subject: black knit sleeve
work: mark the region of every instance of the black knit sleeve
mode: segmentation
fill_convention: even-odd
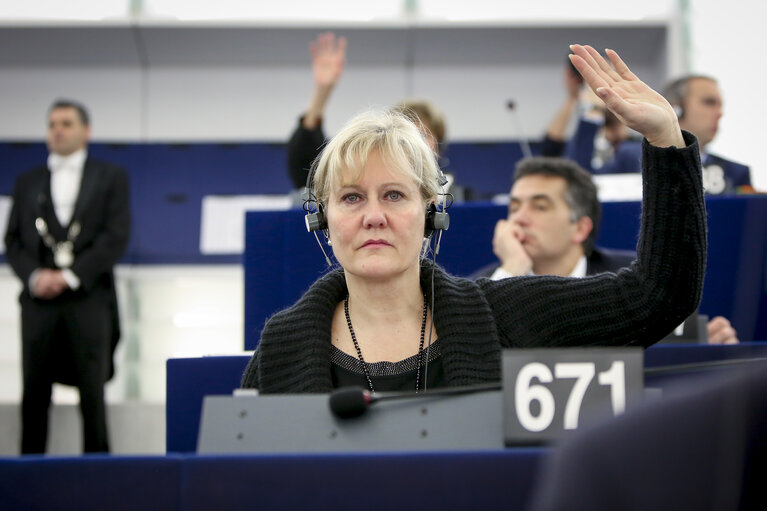
[[[298,189],[306,186],[307,179],[312,163],[320,153],[325,141],[325,136],[321,124],[317,128],[310,130],[304,127],[302,123],[304,117],[301,117],[296,128],[292,134],[287,144],[287,163],[289,175],[294,187]]]
[[[581,279],[554,277],[522,277],[493,282],[485,280],[479,281],[496,318],[501,342],[503,346],[651,345],[669,333],[697,308],[700,301],[705,270],[706,246],[706,215],[701,180],[701,168],[697,139],[685,132],[686,148],[657,148],[643,142],[643,198],[641,227],[636,260],[629,268]]]
[[[259,376],[260,354],[260,350],[256,349],[253,355],[247,365],[241,380],[241,388],[259,388]]]

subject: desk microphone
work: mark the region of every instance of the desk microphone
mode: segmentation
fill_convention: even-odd
[[[329,406],[332,413],[339,418],[351,418],[360,416],[365,413],[370,406],[379,401],[398,399],[426,398],[431,397],[463,394],[501,389],[501,383],[492,383],[488,384],[480,384],[458,387],[450,387],[417,393],[411,392],[395,392],[378,395],[360,387],[347,387],[334,390],[329,396]]]
[[[517,107],[516,102],[512,99],[507,101],[506,106],[510,113],[513,121],[515,124],[515,129],[520,139],[520,146],[524,157],[529,158],[533,156],[529,142],[525,137],[524,131],[521,120],[517,112]]]
[[[340,418],[354,418],[362,415],[375,403],[386,400],[422,398],[465,394],[484,391],[501,390],[503,385],[499,382],[494,383],[480,384],[457,387],[450,387],[426,391],[418,393],[410,392],[394,392],[378,395],[360,387],[345,387],[334,390],[329,396],[329,408],[334,415]],[[644,369],[645,375],[656,375],[677,373],[694,370],[709,369],[765,362],[767,358],[759,357],[760,358],[736,359],[691,363]]]

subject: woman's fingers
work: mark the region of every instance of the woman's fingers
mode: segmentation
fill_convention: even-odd
[[[622,78],[628,80],[638,80],[638,78],[628,67],[618,54],[618,53],[610,49],[606,49],[606,53],[618,74]]]
[[[601,55],[594,48],[590,46],[586,46],[585,48],[594,61],[599,67],[600,70],[605,77],[608,82],[612,83],[620,81],[620,76]]]
[[[632,106],[612,88],[604,87],[597,91],[597,93],[604,102],[607,107],[620,118],[625,125],[626,119],[631,113],[627,110]]]
[[[590,87],[595,90],[600,87],[609,87],[608,83],[592,66],[580,53],[570,54],[570,60]]]

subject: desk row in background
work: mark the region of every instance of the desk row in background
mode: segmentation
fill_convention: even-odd
[[[767,233],[763,219],[767,217],[767,196],[707,198],[709,218],[708,259],[700,312],[711,317],[722,315],[731,321],[743,341],[767,339]],[[312,283],[328,269],[314,236],[305,231],[301,210],[281,211],[247,213],[244,264],[245,280],[245,349],[255,349],[266,318],[274,313],[293,304]],[[462,204],[450,209],[451,228],[444,233],[437,262],[453,274],[465,276],[495,260],[492,250],[492,239],[495,223],[506,216],[506,206],[483,204]],[[603,219],[596,245],[614,249],[635,250],[638,236],[641,205],[638,201],[603,203]]]

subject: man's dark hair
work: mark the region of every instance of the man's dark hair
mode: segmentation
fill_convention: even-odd
[[[716,79],[707,75],[695,74],[692,74],[683,76],[672,81],[665,86],[662,92],[662,94],[672,106],[675,105],[683,108],[689,89],[689,83],[696,79],[705,79],[716,83]]]
[[[597,189],[589,173],[576,163],[568,159],[552,157],[533,157],[520,160],[517,165],[514,176],[515,181],[527,176],[539,176],[560,177],[566,181],[567,187],[564,198],[571,211],[571,221],[575,222],[585,216],[592,220],[593,228],[582,244],[586,256],[590,255],[593,250],[601,218],[601,205],[598,199]]]
[[[90,120],[88,112],[84,105],[76,101],[67,99],[57,99],[50,107],[48,110],[48,115],[52,111],[56,109],[63,108],[73,108],[77,111],[81,121],[85,126],[89,126]]]

